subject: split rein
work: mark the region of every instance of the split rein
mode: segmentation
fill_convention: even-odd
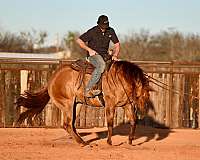
[[[171,88],[173,87],[160,81],[150,76],[146,73],[143,74],[149,79],[149,82],[151,82],[161,88],[172,92],[181,96],[182,96],[186,95],[191,97],[192,98],[199,100],[200,100],[200,98],[196,96],[193,96],[192,93],[184,93],[186,92],[182,93],[181,92],[181,91],[173,89]]]

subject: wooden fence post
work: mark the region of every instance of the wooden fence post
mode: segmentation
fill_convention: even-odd
[[[171,118],[172,114],[172,103],[173,97],[171,96],[173,96],[172,92],[173,88],[173,62],[171,62],[170,67],[170,73],[169,88],[170,86],[169,91],[169,105],[166,109],[166,125],[170,127],[171,125],[171,120],[172,116]]]
[[[6,99],[5,92],[5,72],[6,71],[2,70],[0,72],[0,127],[5,127],[5,97]]]
[[[198,128],[200,128],[200,73],[199,75],[199,82],[198,80],[199,84],[198,86],[199,92],[198,94],[199,102],[198,115]]]

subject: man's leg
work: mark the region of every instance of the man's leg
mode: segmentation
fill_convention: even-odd
[[[90,97],[90,95],[93,96],[89,93],[93,86],[98,82],[101,77],[101,75],[104,71],[105,69],[105,65],[106,65],[104,60],[103,59],[101,55],[95,55],[93,56],[92,56],[88,58],[91,64],[92,63],[95,67],[95,68],[91,76],[91,78],[88,83],[86,87],[85,93],[87,97]],[[101,93],[100,89],[99,91],[97,90],[93,92],[94,96],[99,94]]]

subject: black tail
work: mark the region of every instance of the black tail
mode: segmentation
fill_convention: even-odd
[[[17,121],[17,124],[21,124],[27,117],[28,123],[32,123],[32,117],[36,116],[40,113],[41,113],[44,108],[48,102],[50,98],[48,92],[47,87],[44,87],[39,91],[35,93],[32,93],[28,91],[26,91],[22,94],[20,96],[17,100],[16,103],[17,108],[21,106],[22,106],[28,109],[25,112],[21,113]]]

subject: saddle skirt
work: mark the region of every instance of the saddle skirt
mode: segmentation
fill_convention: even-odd
[[[80,60],[82,59],[76,61],[71,64],[71,68],[77,71],[82,72],[88,74],[92,74],[93,71],[95,67],[89,62],[85,60]]]
[[[95,68],[91,63],[86,60],[78,60],[76,61],[71,64],[71,68],[76,71],[79,72],[81,79],[80,77],[79,85],[78,89],[83,85],[84,88],[85,86],[84,82],[85,74],[92,74],[92,72],[93,72]],[[102,92],[101,94],[92,98],[86,98],[85,96],[85,104],[88,105],[94,104],[90,101],[95,101],[96,98],[98,102],[99,100],[100,106],[104,106],[105,104],[103,97],[103,96]],[[102,79],[101,77],[99,81],[93,88],[93,89],[97,89],[102,90]]]

